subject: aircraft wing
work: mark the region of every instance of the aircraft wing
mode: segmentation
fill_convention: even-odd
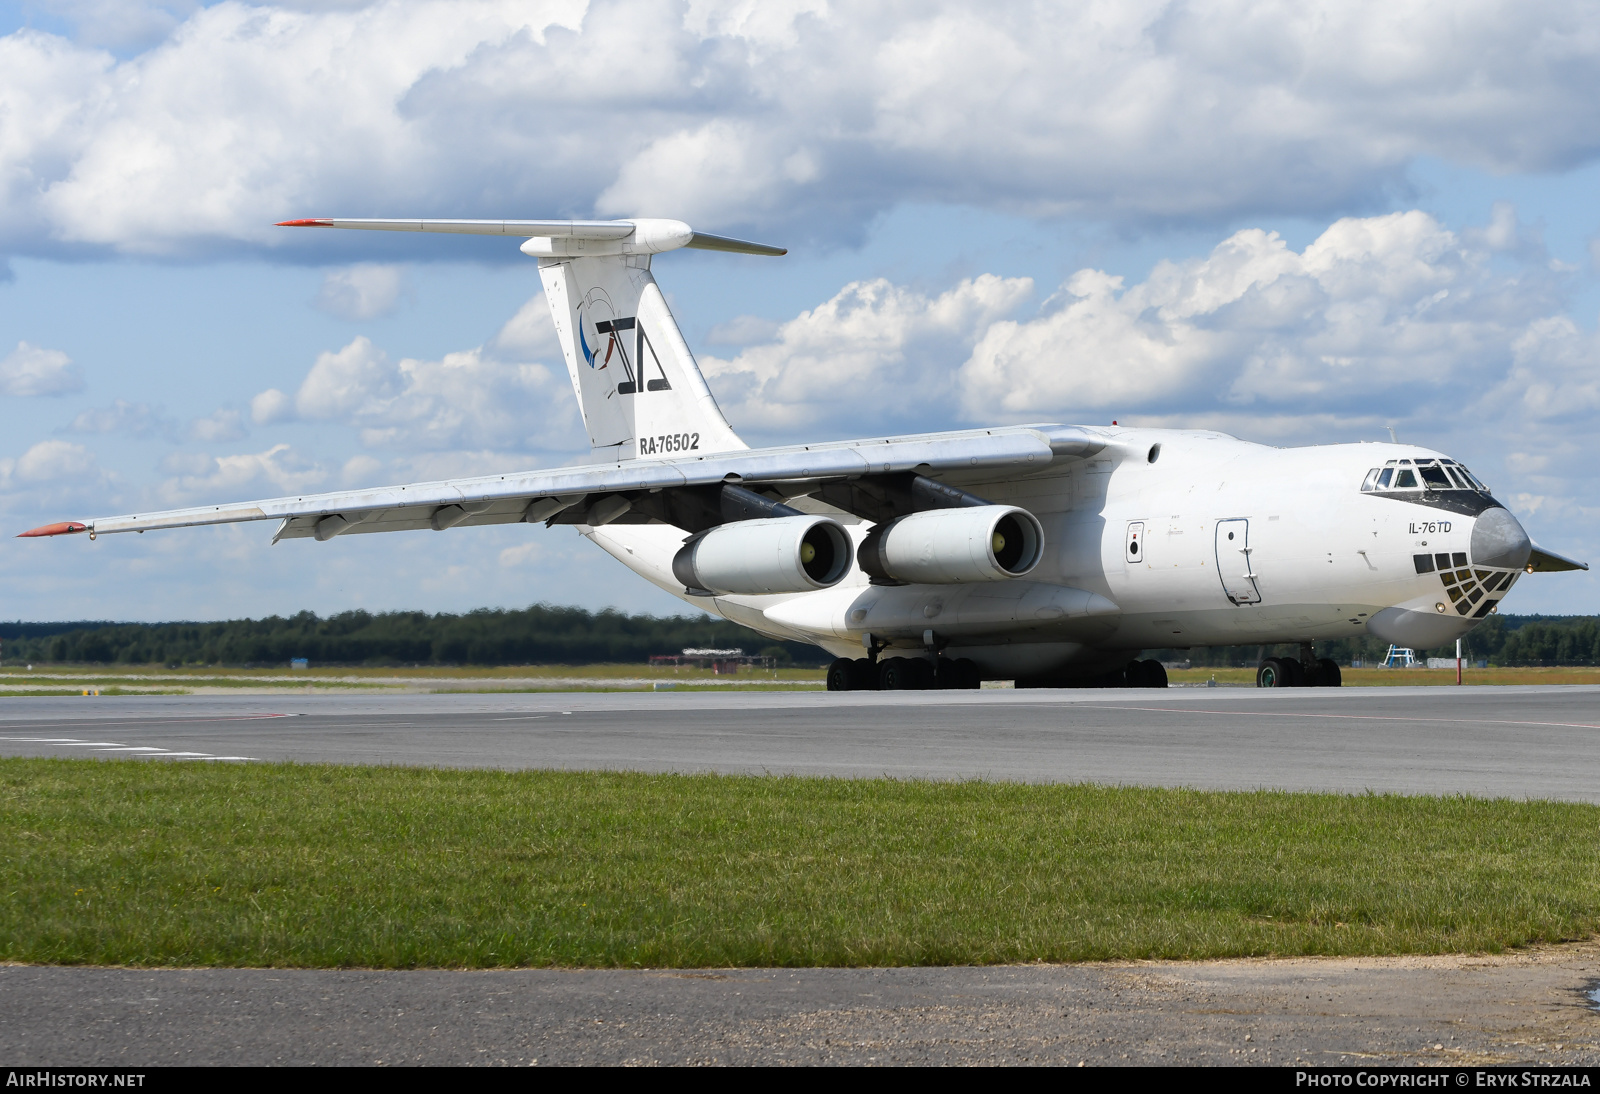
[[[1025,426],[749,450],[512,473],[61,522],[20,533],[24,537],[132,532],[259,520],[280,520],[274,540],[290,538],[328,539],[343,534],[543,521],[579,505],[603,515],[627,509],[612,500],[644,492],[728,482],[754,485],[783,483],[803,487],[807,484],[913,471],[935,478],[1007,471],[1024,475],[1043,470],[1054,461],[1087,457],[1106,447],[1106,439],[1080,426]],[[599,515],[589,523],[606,523]]]
[[[1527,563],[1528,572],[1554,572],[1578,570],[1589,570],[1589,565],[1535,545]]]

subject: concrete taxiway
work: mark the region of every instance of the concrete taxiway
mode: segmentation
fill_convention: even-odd
[[[133,1067],[169,1063],[1167,1063],[1376,1064],[1600,1063],[1600,1017],[1588,997],[1600,980],[1600,947],[1587,943],[1501,957],[1261,961],[930,969],[385,971],[234,969],[164,970],[0,967],[0,1038],[13,1064]],[[0,704],[0,755],[85,756],[145,763],[275,760],[478,767],[782,773],[1428,793],[1600,801],[1600,687],[1233,690],[816,694],[810,692],[17,698]]]
[[[11,1066],[76,1065],[134,1068],[161,1064],[962,1064],[966,1063],[1372,1065],[1600,1064],[1600,1018],[1585,996],[1600,968],[1597,946],[1582,944],[1498,957],[1168,962],[1066,966],[843,969],[399,971],[246,969],[168,970],[0,967],[0,1038]]]
[[[1181,689],[1138,691],[1011,691],[860,693],[581,693],[17,698],[0,706],[0,755],[88,756],[158,762],[278,760],[435,766],[805,774],[836,776],[1094,782],[1227,789],[1378,791],[1600,801],[1600,687],[1434,687],[1321,690]]]

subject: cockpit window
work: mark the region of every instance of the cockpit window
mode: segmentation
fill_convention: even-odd
[[[1427,486],[1439,489],[1450,489],[1455,487],[1442,467],[1432,464],[1428,464],[1419,468],[1422,479]]]
[[[1419,460],[1414,464],[1409,460],[1389,461],[1386,466],[1369,470],[1360,486],[1363,492],[1385,491],[1392,489],[1417,489],[1422,486],[1431,491],[1446,490],[1466,490],[1487,494],[1489,489],[1463,466],[1449,460]]]
[[[1380,468],[1373,468],[1367,474],[1360,489],[1364,492],[1387,489],[1389,486],[1395,470],[1392,466]]]

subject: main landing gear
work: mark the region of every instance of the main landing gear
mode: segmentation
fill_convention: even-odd
[[[1340,666],[1330,658],[1315,658],[1311,643],[1301,643],[1300,658],[1264,658],[1257,667],[1257,687],[1342,687]]]
[[[1052,676],[1018,677],[1013,684],[1018,689],[1045,688],[1165,688],[1169,686],[1166,670],[1161,662],[1153,659],[1129,661],[1125,666],[1089,676]]]
[[[830,665],[827,674],[827,691],[978,689],[981,685],[981,674],[976,663],[967,658],[953,659],[939,657],[936,661],[915,657],[894,657],[876,661],[866,658],[839,658]]]

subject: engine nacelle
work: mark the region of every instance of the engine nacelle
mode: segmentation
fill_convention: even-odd
[[[826,516],[800,515],[737,521],[720,525],[690,540],[673,558],[672,573],[688,589],[713,593],[749,595],[808,592],[828,588],[838,583],[851,568],[850,539],[842,526]]]
[[[857,556],[862,569],[875,579],[913,583],[949,584],[1003,580],[1024,576],[1033,570],[1042,558],[1044,542],[1042,526],[1030,512],[1013,506],[985,505],[931,510],[911,514],[875,528],[862,542]]]

